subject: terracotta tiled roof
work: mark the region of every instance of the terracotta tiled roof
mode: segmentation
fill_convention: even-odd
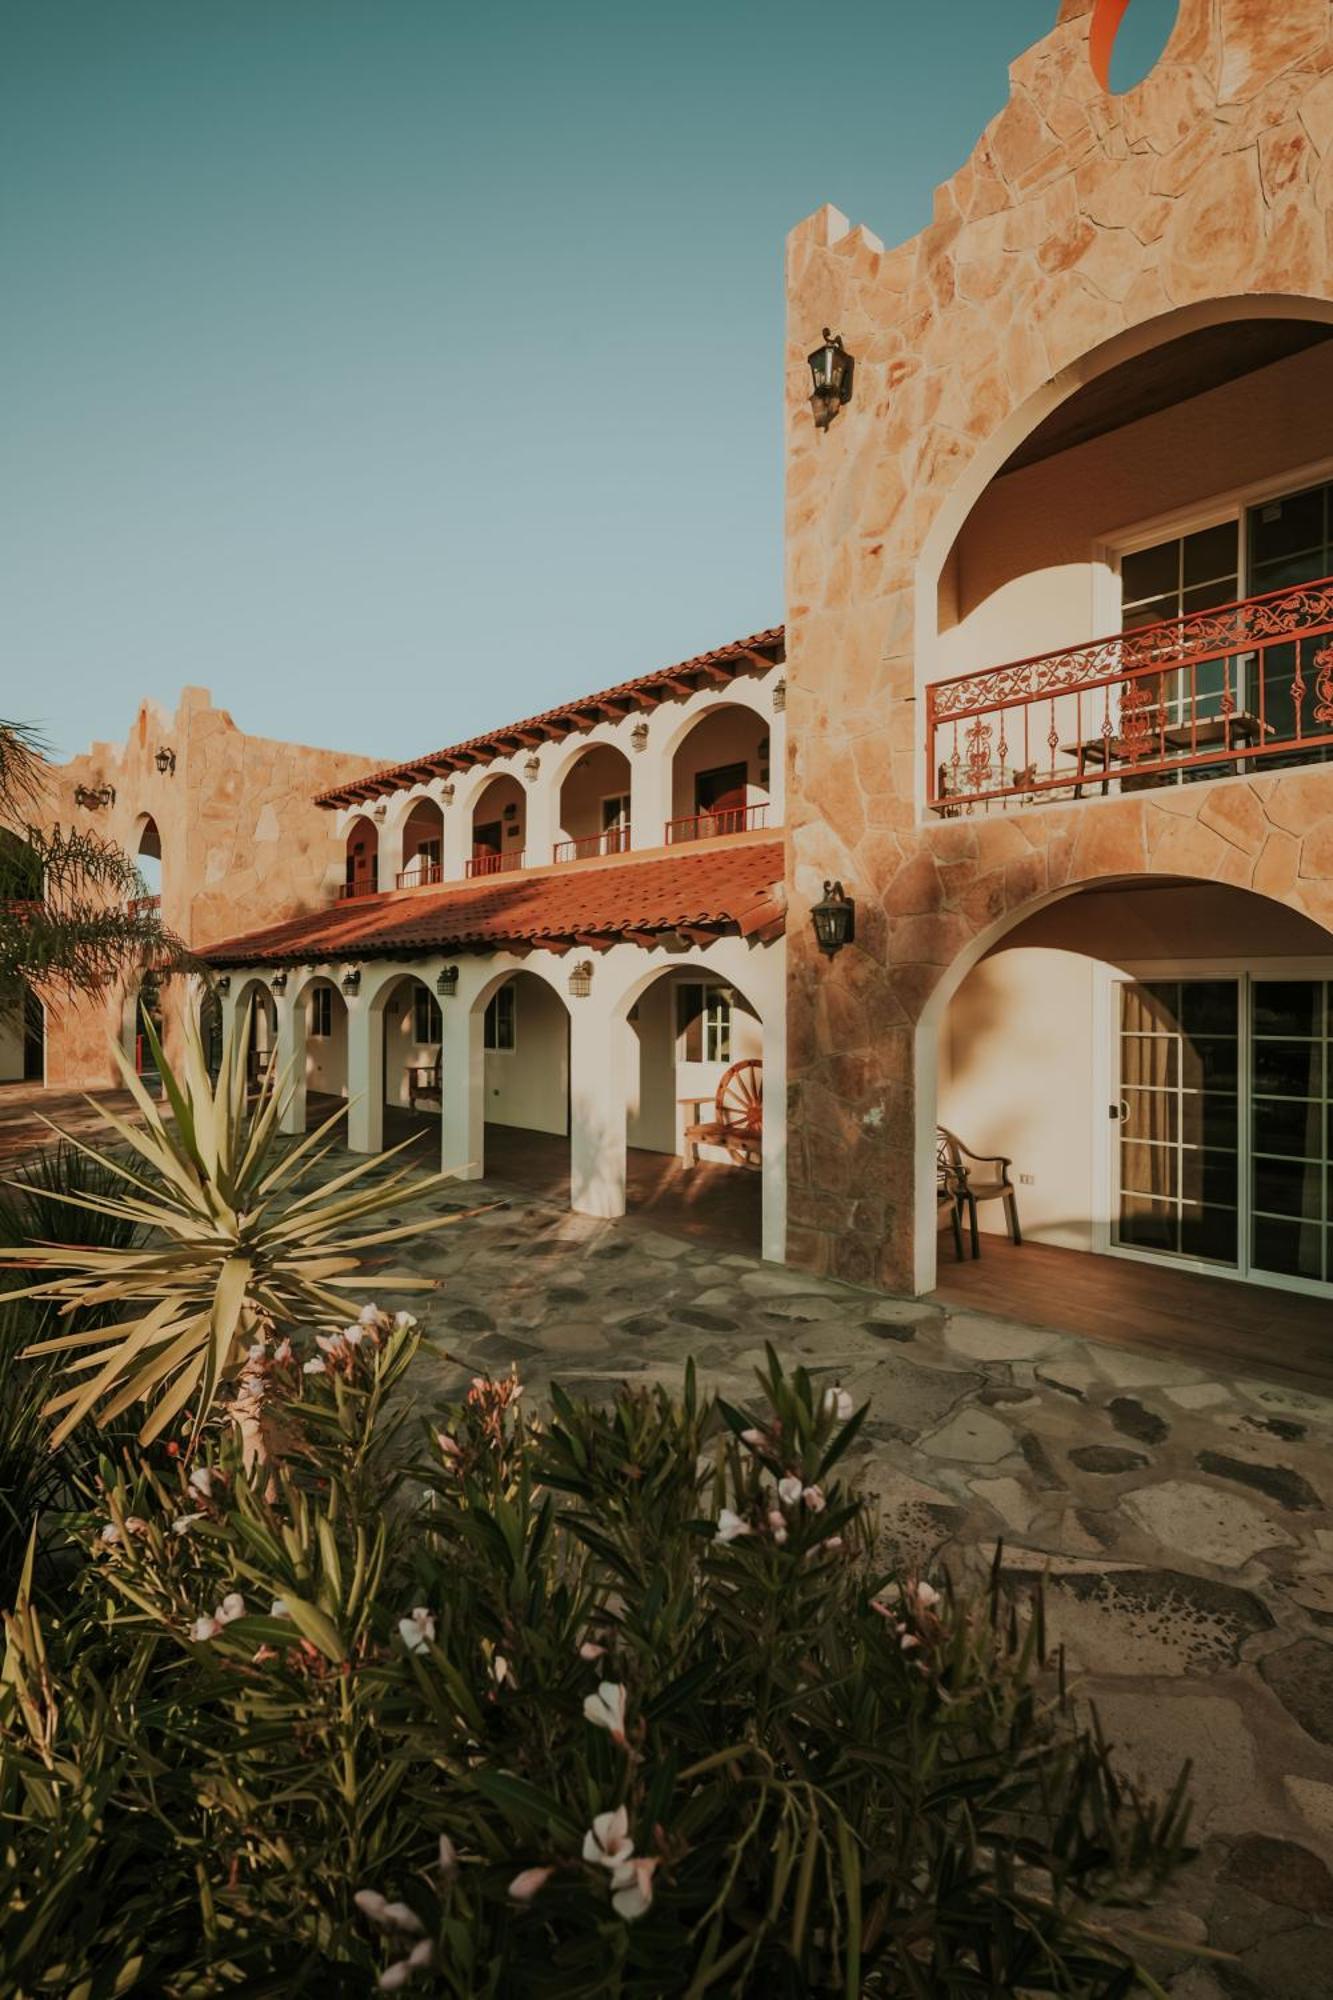
[[[545,740],[556,740],[595,723],[686,694],[707,683],[723,684],[742,672],[770,667],[784,659],[784,627],[777,626],[667,668],[656,671],[416,759],[367,774],[316,796],[315,804],[330,808],[347,806],[502,756]]]
[[[781,933],[785,911],[783,841],[771,838],[732,838],[684,852],[508,874],[432,889],[408,889],[350,901],[218,943],[198,954],[216,968],[264,963],[295,964],[540,945],[554,949],[603,948],[624,939],[647,944],[674,933],[699,944],[731,932],[764,941]]]

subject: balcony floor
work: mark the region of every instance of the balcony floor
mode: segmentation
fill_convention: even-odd
[[[951,1307],[965,1307],[1105,1343],[1183,1356],[1327,1395],[1333,1383],[1333,1312],[1325,1299],[1118,1257],[1098,1255],[1031,1242],[1016,1248],[1003,1236],[984,1234],[980,1259],[957,1262],[947,1235],[940,1238],[937,1287],[930,1301]]]

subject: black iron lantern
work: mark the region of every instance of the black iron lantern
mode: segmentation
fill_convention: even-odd
[[[176,754],[173,748],[162,746],[157,749],[155,757],[156,767],[159,773],[165,775],[169,773],[174,774],[176,767]]]
[[[343,992],[348,995],[354,995],[359,989],[361,981],[361,973],[359,968],[353,967],[346,971],[341,982]]]
[[[840,881],[830,882],[825,880],[823,898],[812,906],[811,918],[819,948],[828,956],[833,956],[845,945],[853,941],[855,934],[855,905],[853,899],[847,896]]]
[[[288,974],[286,970],[281,970],[273,975],[271,983],[273,991],[278,994],[285,993],[288,982]]]
[[[849,402],[852,392],[854,358],[846,351],[840,334],[833,334],[827,326],[823,330],[823,344],[808,356],[813,382],[810,400],[817,429],[827,429],[842,406]]]
[[[568,981],[568,990],[573,997],[586,997],[591,993],[594,967],[591,960],[583,960],[575,963],[571,970]]]
[[[455,998],[457,993],[459,978],[459,968],[455,965],[443,967],[436,981],[436,991],[443,998]]]
[[[225,996],[229,992],[231,984],[231,978],[229,974],[224,974],[219,976],[216,982],[216,989],[219,995]]]

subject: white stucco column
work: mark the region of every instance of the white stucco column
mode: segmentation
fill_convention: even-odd
[[[397,877],[404,867],[403,853],[405,824],[410,811],[410,807],[387,816],[384,822],[378,822],[378,885],[381,890],[393,890],[397,885]]]
[[[305,1133],[307,1112],[306,1064],[306,1001],[303,993],[292,994],[289,990],[276,997],[278,1023],[277,1032],[277,1081],[282,1104],[278,1127],[284,1134],[299,1135]]]
[[[785,825],[786,758],[787,737],[785,708],[773,712],[770,727],[769,789],[770,805],[768,824],[770,830]]]
[[[643,750],[629,749],[630,771],[632,844],[635,849],[655,848],[664,844],[666,823],[670,817],[672,778],[672,759],[662,755],[659,744],[663,738],[663,726],[655,715],[649,721],[649,738]]]
[[[546,757],[538,752],[541,768],[536,779],[524,782],[526,792],[525,863],[527,867],[543,867],[552,863],[554,846],[559,832],[559,791],[553,780],[549,744]]]
[[[781,990],[771,993],[763,1015],[763,1070],[765,1082],[761,1170],[762,1184],[761,1255],[765,1260],[783,1264],[786,1257],[787,1164],[786,1014]]]
[[[571,1205],[579,1213],[606,1218],[623,1215],[626,1207],[626,1102],[624,1037],[614,1016],[615,983],[610,968],[595,960],[591,993],[570,998]]]
[[[441,1169],[467,1181],[481,1177],[484,1152],[484,1020],[481,1012],[474,1012],[470,999],[460,994],[442,1000],[441,1088],[442,1098]]]
[[[346,995],[347,1008],[347,1069],[349,1106],[347,1124],[347,1144],[351,1151],[370,1153],[381,1151],[383,1142],[384,1061],[383,1056],[383,1015],[359,992]]]
[[[472,793],[470,788],[455,785],[453,798],[446,804],[442,788],[438,795],[443,816],[442,857],[443,880],[449,883],[464,878],[466,861],[471,852]]]

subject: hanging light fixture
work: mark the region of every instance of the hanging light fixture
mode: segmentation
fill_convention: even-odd
[[[529,782],[535,781],[540,772],[540,760],[535,750],[526,759],[524,765],[524,773]]]
[[[176,769],[176,754],[173,748],[166,746],[159,746],[154,759],[158,772],[163,775],[174,774]]]
[[[278,994],[284,993],[288,984],[288,972],[284,969],[273,975],[271,982],[273,991]]]
[[[448,780],[440,786],[440,797],[444,805],[452,804],[455,794],[455,786],[453,780]]]
[[[846,894],[840,881],[832,882],[825,880],[823,898],[812,906],[811,919],[817,941],[822,952],[831,957],[855,938],[855,902]]]
[[[813,382],[810,399],[816,427],[822,430],[827,429],[839,411],[851,398],[855,359],[846,351],[840,334],[833,334],[827,326],[823,330],[823,344],[808,356]]]
[[[575,997],[585,997],[591,993],[593,973],[593,964],[589,958],[575,963],[570,973],[568,987],[570,994]]]
[[[436,983],[436,991],[443,998],[454,998],[457,994],[459,978],[459,966],[451,965],[443,968],[438,976]]]
[[[224,996],[229,992],[231,984],[231,978],[229,974],[221,974],[216,981],[216,990],[218,994]]]
[[[646,748],[649,738],[649,726],[646,719],[640,719],[632,728],[630,738],[633,750],[640,752]]]
[[[342,991],[348,995],[353,995],[358,992],[361,982],[361,972],[359,968],[353,966],[345,972],[341,982]]]

